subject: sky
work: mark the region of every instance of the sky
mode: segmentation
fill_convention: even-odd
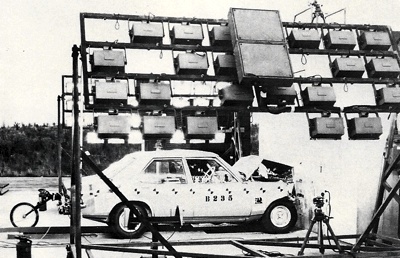
[[[80,46],[79,12],[143,15],[153,14],[157,16],[210,18],[215,19],[226,19],[230,7],[279,10],[282,21],[292,22],[296,14],[306,9],[311,1],[305,0],[246,0],[164,0],[126,0],[88,0],[84,1],[72,0],[65,1],[59,0],[15,0],[2,2],[0,21],[0,123],[7,125],[18,123],[30,124],[57,123],[57,96],[61,94],[61,76],[72,74],[71,48],[75,44]],[[307,122],[304,114],[284,114],[280,115],[262,114],[254,114],[253,121],[260,124],[260,154],[264,157],[293,165],[302,176],[302,183],[310,185],[317,181],[319,185],[314,187],[313,195],[324,189],[331,189],[341,201],[342,205],[366,205],[374,201],[376,189],[389,122],[386,114],[381,115],[384,131],[380,139],[375,141],[349,141],[346,134],[340,141],[313,141],[309,139]],[[346,7],[346,18],[343,12],[328,18],[328,22],[355,24],[374,24],[391,26],[393,30],[400,30],[398,15],[400,11],[400,2],[391,0],[320,0],[323,10],[327,15]],[[375,104],[371,89],[363,85],[334,85],[337,96],[337,106],[349,106],[359,104]],[[300,56],[291,58],[294,71],[302,71],[296,75],[307,76],[318,74],[330,77],[329,66],[321,66],[321,57],[309,57],[306,65],[301,64]],[[346,228],[354,228],[354,220],[347,220],[348,214],[341,217],[340,210],[336,226],[342,223],[343,229],[340,233],[347,233]],[[307,12],[297,17],[297,22],[311,22],[311,12]],[[121,23],[121,32],[127,34],[128,27]],[[103,28],[99,27],[94,30],[100,33]],[[334,187],[331,182],[339,182]],[[348,196],[356,196],[353,200]]]

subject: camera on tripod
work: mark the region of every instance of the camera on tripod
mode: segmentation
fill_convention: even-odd
[[[330,193],[330,192],[326,190],[324,191],[329,194],[327,199],[324,198],[324,193],[321,193],[321,196],[314,197],[313,200],[314,205],[317,207],[314,211],[314,215],[311,221],[311,223],[307,232],[300,250],[297,255],[303,255],[306,245],[309,241],[309,237],[313,227],[316,223],[318,226],[318,234],[319,250],[322,255],[325,251],[325,247],[323,243],[324,236],[323,233],[323,222],[327,228],[327,237],[329,233],[334,241],[337,249],[339,250],[339,253],[343,253],[343,250],[340,245],[338,240],[333,231],[328,221],[334,217],[330,217]],[[324,206],[325,200],[328,204],[329,214],[325,216],[325,214],[321,208]]]
[[[321,193],[321,196],[318,196],[313,198],[313,202],[317,208],[322,208],[324,205],[324,201],[325,201],[324,197],[324,193]]]

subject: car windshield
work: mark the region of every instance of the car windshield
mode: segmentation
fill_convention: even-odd
[[[132,155],[127,155],[119,161],[114,163],[110,164],[110,166],[106,168],[103,172],[107,177],[111,179],[112,178],[119,174],[120,172],[124,170],[128,167],[132,166],[132,162],[133,163],[137,162],[137,158]]]

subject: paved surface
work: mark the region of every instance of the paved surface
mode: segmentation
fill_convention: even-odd
[[[0,228],[5,228],[12,227],[9,217],[9,212],[14,205],[22,201],[34,204],[38,201],[38,193],[37,189],[44,188],[52,192],[57,192],[57,178],[0,178],[0,184],[10,183],[9,192],[4,195],[0,196]],[[164,231],[160,233],[169,241],[181,241],[196,240],[205,241],[209,240],[238,239],[267,239],[285,237],[292,237],[296,236],[301,238],[305,236],[305,230],[299,230],[289,234],[279,235],[272,235],[259,232],[242,232],[220,233],[208,234],[203,231],[183,232]],[[32,258],[59,257],[66,257],[66,245],[70,243],[69,238],[69,234],[63,234],[51,235],[45,233],[41,235],[31,235],[32,243]],[[184,252],[192,252],[214,254],[222,254],[244,256],[242,250],[231,245],[193,245],[189,246],[175,246],[176,250]],[[37,227],[69,226],[70,221],[68,216],[58,214],[57,202],[47,202],[47,211],[41,212]],[[83,234],[82,239],[82,244],[126,243],[132,242],[139,243],[151,243],[151,233],[146,233],[141,239],[127,240],[113,239],[110,235],[106,233],[100,234]],[[16,257],[16,245],[18,240],[13,238],[13,234],[19,234],[15,232],[8,232],[4,233],[0,233],[0,257],[5,258],[12,257]],[[151,257],[151,255],[147,255],[124,253],[114,253],[103,251],[97,251],[93,250],[92,253],[95,258],[108,257]],[[293,255],[297,254],[299,248],[266,247],[262,246],[253,246],[252,249],[273,252],[279,252]],[[104,224],[82,219],[82,226],[103,226]],[[319,254],[318,250],[306,249],[305,255]],[[82,257],[87,257],[86,252],[82,250]],[[69,185],[68,179],[65,184]],[[159,250],[166,250],[164,247]],[[326,253],[331,253],[328,249]]]

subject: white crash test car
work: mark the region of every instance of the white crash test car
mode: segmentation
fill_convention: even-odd
[[[137,152],[129,154],[120,160],[112,164],[103,172],[135,206],[137,210],[145,216],[162,217],[175,216],[178,209],[181,224],[216,223],[241,223],[257,221],[261,224],[263,230],[269,233],[285,233],[290,231],[294,226],[297,220],[297,213],[292,194],[294,183],[279,179],[268,180],[265,175],[264,180],[256,180],[268,171],[265,169],[253,178],[245,170],[252,170],[257,164],[252,160],[248,162],[237,162],[238,166],[231,166],[216,154],[209,152],[193,150],[157,150],[159,151]],[[122,238],[136,238],[141,236],[145,230],[144,224],[137,222],[133,227],[127,218],[128,209],[97,175],[83,177],[82,190],[82,196],[85,206],[82,210],[82,217],[107,223],[116,236]]]

